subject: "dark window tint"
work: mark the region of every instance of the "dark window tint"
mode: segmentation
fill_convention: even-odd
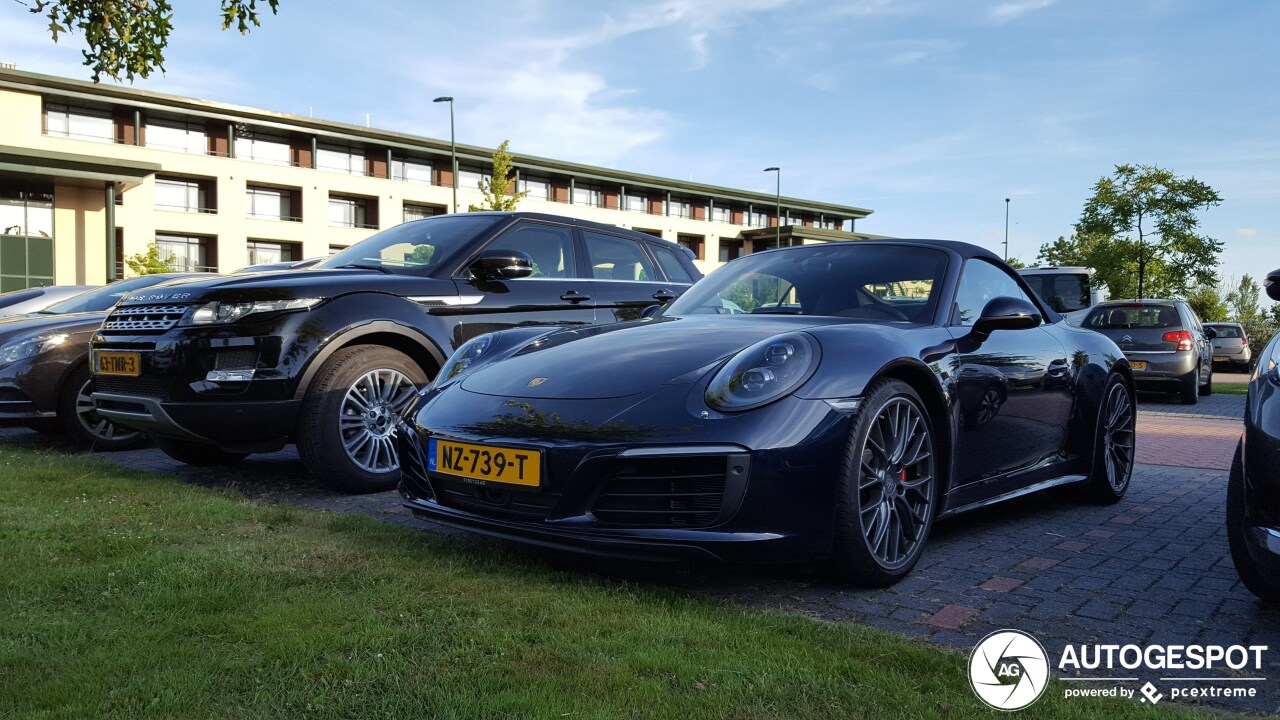
[[[1008,272],[981,258],[972,258],[966,263],[957,292],[952,323],[965,326],[972,326],[980,316],[987,303],[992,299],[998,297],[1014,297],[1032,301]]]
[[[423,275],[442,261],[475,240],[497,222],[497,217],[488,215],[457,216],[452,215],[432,218],[400,225],[376,234],[337,253],[317,267],[328,268],[351,267],[378,267],[394,273]]]
[[[531,277],[559,278],[576,277],[574,262],[573,242],[570,229],[564,227],[524,221],[501,235],[490,245],[488,249],[503,250],[514,250],[526,253],[532,260],[534,269]]]
[[[1063,273],[1061,274],[1045,274],[1023,275],[1024,279],[1036,294],[1057,312],[1070,312],[1088,307],[1090,298],[1088,275],[1077,273]]]
[[[593,278],[638,281],[654,281],[659,280],[651,261],[638,242],[630,239],[589,231],[584,231],[588,255],[591,265]]]
[[[651,246],[658,261],[670,281],[675,282],[693,282],[692,278],[682,264],[675,252],[667,248],[658,246]]]
[[[1084,326],[1089,328],[1108,329],[1137,328],[1164,328],[1181,327],[1183,323],[1174,307],[1170,305],[1136,305],[1105,306],[1094,309],[1085,319]]]

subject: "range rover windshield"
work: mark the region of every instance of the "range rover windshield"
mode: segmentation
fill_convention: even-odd
[[[451,215],[408,222],[376,234],[336,254],[317,266],[321,268],[367,268],[389,273],[420,275],[426,274],[487,231],[502,218],[491,215]]]

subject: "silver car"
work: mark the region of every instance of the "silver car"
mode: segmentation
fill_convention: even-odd
[[[1207,323],[1204,327],[1213,329],[1217,336],[1212,340],[1213,352],[1213,362],[1218,363],[1227,363],[1239,369],[1243,372],[1248,372],[1252,366],[1252,353],[1244,327],[1239,323]]]
[[[1138,390],[1177,392],[1183,404],[1195,404],[1200,396],[1212,395],[1213,349],[1211,343],[1216,331],[1203,326],[1191,307],[1182,300],[1120,300],[1101,303],[1092,308],[1082,323],[1082,327],[1102,333],[1113,339],[1130,361]]]

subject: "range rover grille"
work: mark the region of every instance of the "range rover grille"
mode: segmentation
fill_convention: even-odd
[[[119,307],[108,317],[101,328],[103,332],[141,332],[146,333],[166,331],[177,325],[188,307],[180,305],[140,305]]]

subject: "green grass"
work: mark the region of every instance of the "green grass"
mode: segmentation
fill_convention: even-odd
[[[1247,394],[1248,384],[1219,382],[1214,382],[1213,392],[1216,394],[1234,394],[1243,395]]]
[[[184,484],[171,477],[125,471],[88,458],[0,447],[0,718],[185,718],[454,718],[489,717],[548,718],[912,718],[1007,717],[980,704],[967,685],[966,655],[870,629],[739,607],[732,603],[553,569],[509,553],[503,545],[441,538],[364,517],[342,516],[267,504]],[[1191,711],[1132,703],[1063,701],[1059,683],[1032,708],[1035,717],[1188,717]]]

